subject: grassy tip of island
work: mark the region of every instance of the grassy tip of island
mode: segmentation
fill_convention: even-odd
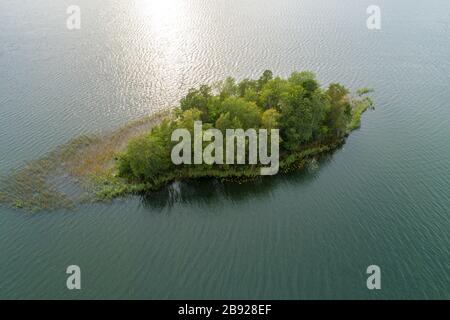
[[[373,106],[372,100],[365,95],[373,91],[368,88],[359,89],[354,97],[342,84],[334,83],[325,88],[321,88],[312,72],[294,72],[286,79],[274,77],[271,71],[265,71],[258,80],[247,79],[237,82],[232,77],[211,86],[205,85],[192,89],[181,99],[179,107],[134,121],[109,134],[101,136],[82,136],[57,149],[40,159],[30,162],[27,166],[0,180],[0,203],[30,211],[63,207],[72,207],[79,202],[105,200],[158,189],[173,181],[210,177],[225,181],[235,181],[240,183],[259,178],[259,165],[174,165],[171,160],[171,151],[175,143],[171,141],[171,133],[178,128],[192,128],[194,121],[202,121],[204,129],[215,128],[223,131],[230,128],[253,129],[280,129],[280,168],[283,173],[303,168],[311,161],[340,147],[350,132],[360,127],[362,113]],[[62,176],[72,181],[74,186],[69,194],[58,189],[49,179]]]

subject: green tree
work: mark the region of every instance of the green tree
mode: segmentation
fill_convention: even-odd
[[[202,112],[202,120],[207,121],[208,119],[208,107],[211,97],[211,89],[208,85],[203,85],[198,89],[190,89],[186,97],[182,98],[180,102],[180,106],[183,111],[193,108],[196,108]]]
[[[303,71],[305,72],[293,72],[289,78],[288,81],[293,84],[302,86],[306,91],[307,93],[311,94],[316,91],[319,87],[319,85],[315,77],[314,73],[307,71]]]
[[[280,113],[275,109],[267,109],[262,115],[262,120],[261,118],[262,127],[269,130],[274,129],[279,129],[279,125]]]
[[[223,101],[221,108],[221,113],[229,113],[232,119],[236,117],[242,125],[242,129],[254,128],[258,128],[261,123],[261,111],[255,103],[247,101],[244,98],[230,97]]]
[[[156,127],[150,134],[138,137],[132,140],[128,145],[126,153],[119,158],[119,174],[123,176],[133,177],[143,181],[152,181],[160,174],[168,170],[172,165],[170,155],[172,144],[170,140],[171,134],[174,128],[173,124],[168,121],[164,121],[161,125]]]
[[[313,106],[310,100],[306,96],[306,90],[299,86],[295,86],[291,88],[291,92],[284,98],[282,103],[280,120],[281,132],[284,147],[289,150],[293,150],[298,149],[300,145],[309,141],[312,137],[313,127],[312,128],[313,120]]]
[[[313,92],[307,91],[307,99],[311,102],[312,106],[312,140],[323,140],[326,136],[327,131],[325,127],[325,123],[326,116],[330,108],[330,104],[327,95],[322,91],[324,90],[316,89]]]
[[[221,101],[231,96],[233,96],[237,95],[238,91],[238,87],[234,78],[230,77],[228,77],[223,81],[218,83],[217,86],[220,92],[219,96],[220,96]]]
[[[199,121],[202,120],[202,113],[199,109],[195,108],[184,111],[181,116],[178,120],[176,124],[176,128],[181,128],[189,130],[189,132],[193,133],[194,131],[194,125],[195,121]]]
[[[352,112],[350,102],[348,96],[349,91],[345,87],[341,85],[336,83],[332,83],[329,87],[326,92],[330,102],[330,107],[328,115],[327,124],[331,134],[337,137],[341,137],[345,134],[348,122],[350,121]]]
[[[279,110],[281,101],[283,97],[290,89],[290,85],[287,81],[277,77],[277,78],[270,80],[262,87],[259,100],[259,104],[262,108],[266,109],[275,108]]]
[[[242,128],[242,124],[240,120],[235,116],[233,117],[229,112],[225,112],[224,114],[223,112],[217,121],[216,120],[215,127],[225,133],[227,129],[238,129]]]
[[[314,73],[308,71],[305,71],[301,72],[293,72],[288,79],[289,82],[293,84],[303,86],[304,82],[312,80],[316,81],[316,78]]]
[[[238,85],[238,93],[240,97],[244,97],[246,96],[248,91],[257,92],[258,82],[254,80],[247,79],[243,79]]]
[[[273,79],[273,75],[272,71],[268,70],[265,70],[260,78],[259,78],[257,82],[258,82],[257,91],[260,91],[265,84],[269,81]]]

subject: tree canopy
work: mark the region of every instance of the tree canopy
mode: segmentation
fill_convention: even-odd
[[[312,72],[294,72],[286,79],[274,77],[272,71],[266,70],[258,80],[246,79],[239,82],[230,77],[214,86],[204,85],[189,90],[186,96],[182,98],[174,119],[164,121],[149,133],[130,142],[126,152],[119,157],[118,162],[119,175],[132,179],[150,181],[159,175],[174,169],[174,165],[170,162],[170,151],[174,145],[170,140],[172,131],[177,128],[185,128],[191,131],[195,120],[202,120],[204,128],[216,128],[222,131],[229,129],[280,129],[282,154],[301,150],[312,144],[322,144],[342,138],[347,132],[353,113],[352,101],[349,95],[349,90],[337,83],[332,83],[326,89],[320,86]]]

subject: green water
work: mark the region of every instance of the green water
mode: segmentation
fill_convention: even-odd
[[[382,30],[372,32],[366,28],[366,9],[373,1],[304,0],[130,1],[77,1],[82,11],[82,29],[76,32],[65,29],[66,9],[73,1],[35,1],[1,0],[0,13],[0,176],[5,174],[80,134],[109,131],[132,119],[173,105],[190,87],[219,80],[225,76],[256,77],[266,68],[286,77],[292,70],[313,70],[324,85],[336,80],[354,89],[363,86],[373,87],[376,110],[364,114],[362,128],[351,135],[343,148],[314,168],[286,177],[277,177],[246,185],[223,185],[210,181],[174,185],[148,197],[133,197],[104,204],[83,205],[72,211],[64,210],[29,214],[0,206],[0,298],[239,298],[334,299],[450,298],[450,3],[446,0],[414,1],[377,1],[382,13]],[[67,291],[65,268],[74,263],[82,269],[82,291]],[[366,287],[366,267],[373,264],[381,266],[382,290],[370,292]]]

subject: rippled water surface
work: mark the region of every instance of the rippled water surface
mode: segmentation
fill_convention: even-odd
[[[209,181],[176,185],[144,199],[136,197],[105,204],[84,205],[75,211],[44,212],[32,215],[0,206],[0,298],[371,298],[450,298],[450,2],[446,0],[415,1],[377,0],[382,11],[382,30],[370,32],[366,27],[366,8],[374,1],[356,0],[205,0],[123,1],[77,0],[83,14],[81,31],[66,30],[66,8],[75,1],[24,0],[1,0],[0,9],[0,175],[5,175],[78,135],[111,130],[132,119],[174,105],[189,87],[222,79],[229,74],[237,78],[256,77],[266,68],[286,77],[291,71],[307,69],[316,72],[323,85],[338,80],[353,89],[364,86],[375,87],[376,110],[364,115],[362,128],[351,135],[343,149],[321,163],[318,169],[248,185],[222,185]],[[72,292],[65,288],[67,265],[78,264],[82,271],[82,291]],[[382,291],[372,292],[366,289],[366,268],[373,263],[382,269]]]

